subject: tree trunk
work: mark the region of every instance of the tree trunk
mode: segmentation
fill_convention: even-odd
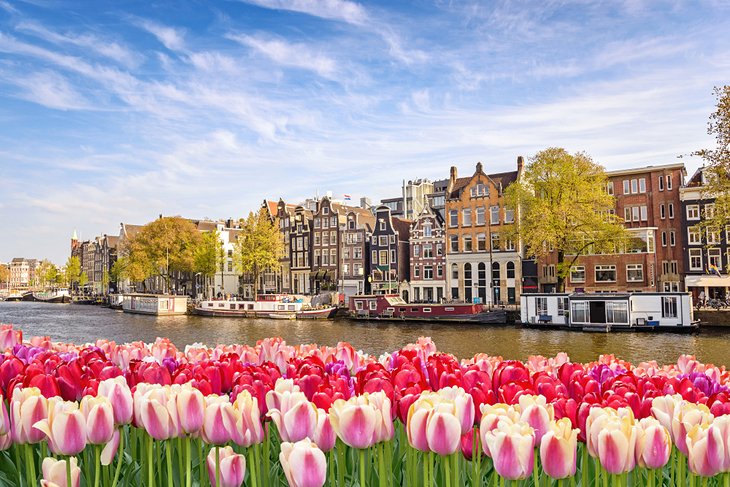
[[[559,293],[563,293],[565,284],[565,277],[562,273],[562,271],[556,273],[557,277],[557,281],[556,290]],[[558,251],[557,255],[558,261],[557,268],[562,270],[563,266],[562,266],[564,258],[564,251]]]

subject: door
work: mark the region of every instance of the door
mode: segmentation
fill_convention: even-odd
[[[606,323],[606,303],[602,301],[591,301],[590,304],[590,323]]]

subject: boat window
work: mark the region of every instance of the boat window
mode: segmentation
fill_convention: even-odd
[[[662,318],[675,318],[678,316],[677,311],[677,297],[662,297]]]
[[[399,312],[406,312],[407,310],[407,308],[399,308]]]
[[[281,305],[277,305],[278,310],[285,310],[285,305],[279,304]]]
[[[377,302],[374,300],[370,300],[369,303],[369,309],[372,310],[376,310],[377,308]]]
[[[454,308],[452,307],[445,307],[444,310],[448,312],[450,311],[454,311]]]
[[[429,313],[431,312],[431,308],[423,308],[423,312],[425,313]]]
[[[248,304],[248,308],[249,310],[253,310],[254,309],[254,305],[252,304]]]
[[[418,308],[411,308],[411,311],[414,312],[418,312]]]
[[[235,310],[236,309],[236,305],[234,304],[230,304],[230,308],[231,310]]]
[[[225,303],[219,303],[218,307],[221,308],[225,308]]]
[[[547,315],[548,313],[547,297],[537,297],[536,300],[536,308],[538,316],[541,315]]]
[[[295,310],[295,305],[291,304],[293,305],[288,305],[288,310],[293,311]]]
[[[239,309],[245,309],[245,305],[243,304],[239,304]]]
[[[575,301],[571,303],[571,323],[589,323],[589,303],[586,301]]]
[[[608,301],[610,302],[606,302],[606,322],[611,323],[626,324],[629,322],[628,317],[628,302],[612,302]]]
[[[355,306],[356,310],[363,310],[363,301],[361,300],[356,300],[355,302]]]
[[[209,307],[213,307],[215,305],[212,303],[207,303],[208,308]]]
[[[386,312],[387,311],[391,313],[395,311],[395,308],[391,307],[387,307],[389,308],[386,308]]]
[[[558,297],[558,314],[562,316],[567,310],[568,312],[568,298],[566,297]]]

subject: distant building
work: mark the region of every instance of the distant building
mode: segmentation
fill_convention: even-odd
[[[375,217],[367,209],[350,207],[345,209],[345,222],[339,226],[342,235],[340,252],[342,256],[341,279],[339,290],[345,294],[346,299],[352,295],[365,293],[367,286],[367,271],[369,258],[368,251],[368,240],[375,222]]]
[[[703,292],[705,299],[727,299],[730,295],[730,222],[723,228],[708,228],[702,225],[705,219],[713,215],[715,198],[706,192],[706,179],[703,168],[699,168],[680,190],[682,228],[680,232],[683,238],[683,255],[681,259],[685,270],[684,282],[687,291],[691,292],[696,301]]]
[[[10,274],[9,284],[11,289],[22,290],[29,290],[34,283],[36,277],[35,274],[39,263],[37,259],[28,259],[20,257],[12,259],[9,266]]]
[[[303,206],[296,206],[287,221],[289,232],[288,236],[289,244],[291,276],[291,291],[295,294],[308,294],[311,292],[312,252],[312,242],[313,214],[311,210],[307,209]]]
[[[409,242],[411,221],[392,216],[390,207],[382,205],[375,210],[375,222],[370,241],[370,265],[368,274],[372,293],[399,294],[407,301],[409,300],[408,282],[410,278],[410,266],[409,259],[410,255]]]
[[[446,276],[445,235],[443,218],[436,212],[429,207],[425,207],[411,225],[410,230],[410,291],[411,299],[416,302],[441,302],[447,294]]]
[[[414,220],[426,209],[429,204],[429,195],[434,194],[434,183],[427,179],[417,179],[415,180],[403,181],[402,191],[404,203],[404,218],[408,220]]]
[[[381,199],[381,206],[385,206],[389,208],[391,216],[396,217],[402,218],[405,214],[404,201],[402,197],[394,197],[394,198]]]

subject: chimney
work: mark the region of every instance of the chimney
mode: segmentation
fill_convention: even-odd
[[[476,167],[476,172],[481,173],[483,173],[483,166],[481,162],[477,162]]]
[[[453,183],[456,179],[457,179],[458,175],[457,167],[456,166],[452,166],[450,169],[450,178]]]
[[[517,161],[517,169],[518,175],[522,173],[524,163],[524,159],[523,156],[518,156]]]

